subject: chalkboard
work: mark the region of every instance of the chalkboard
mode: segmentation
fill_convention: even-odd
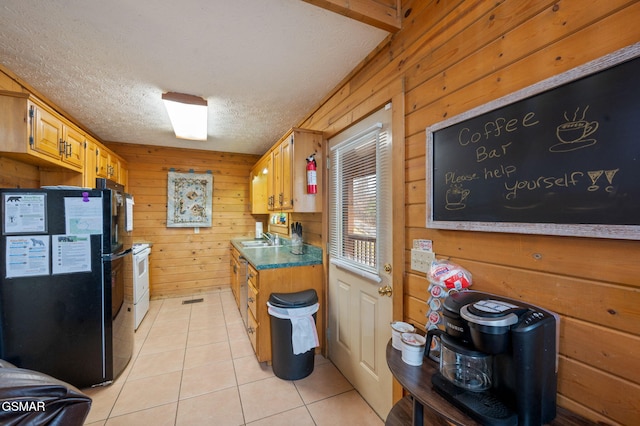
[[[427,227],[451,229],[585,236],[605,238],[640,239],[640,42],[595,61],[427,128]]]

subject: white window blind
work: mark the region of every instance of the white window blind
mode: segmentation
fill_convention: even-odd
[[[332,148],[331,159],[331,186],[330,201],[331,217],[329,243],[332,262],[376,276],[379,269],[380,250],[385,248],[386,241],[381,241],[380,227],[385,226],[384,218],[390,206],[380,205],[379,200],[384,198],[379,196],[389,190],[390,177],[388,136],[380,123]]]

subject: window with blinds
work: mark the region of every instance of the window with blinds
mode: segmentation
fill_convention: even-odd
[[[379,193],[386,180],[387,168],[383,166],[380,148],[386,145],[386,132],[382,132],[381,125],[378,124],[372,128],[332,148],[331,159],[331,176],[330,209],[332,209],[329,242],[332,261],[337,261],[345,266],[362,270],[375,274],[378,272],[380,215]]]

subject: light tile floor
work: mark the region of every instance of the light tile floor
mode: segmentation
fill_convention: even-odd
[[[287,381],[276,377],[267,363],[258,363],[244,328],[240,314],[230,291],[223,290],[218,292],[195,296],[205,300],[199,303],[183,304],[189,297],[151,301],[150,309],[136,333],[134,353],[131,361],[122,375],[109,386],[84,390],[94,401],[85,425],[128,426],[145,425],[225,425],[293,425],[297,426],[314,425],[383,425],[382,421],[330,361],[316,354],[314,372],[306,378],[295,381]]]

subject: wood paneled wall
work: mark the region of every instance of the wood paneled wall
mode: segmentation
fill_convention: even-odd
[[[166,148],[122,143],[107,143],[108,147],[126,159],[129,166],[129,184],[126,190],[134,196],[134,241],[145,241],[153,243],[150,268],[151,298],[160,298],[190,295],[230,287],[230,239],[243,236],[254,236],[255,220],[249,209],[249,173],[259,156],[218,152]],[[167,228],[167,174],[171,167],[177,172],[188,172],[192,169],[197,173],[205,173],[210,169],[213,175],[213,227],[200,229],[196,234],[193,228]]]
[[[322,246],[322,213],[291,213],[290,218],[291,222],[300,222],[303,227],[303,242],[317,246]]]
[[[640,242],[601,239],[437,230],[425,228],[426,127],[634,43],[640,41],[640,2],[625,0],[509,0],[483,1],[403,0],[403,28],[344,81],[300,126],[333,135],[381,105],[392,82],[399,79],[404,82],[405,224],[402,245],[405,251],[404,272],[404,319],[421,327],[425,326],[428,282],[424,274],[410,270],[410,249],[414,238],[432,239],[437,258],[447,258],[467,268],[473,275],[473,288],[531,302],[561,314],[559,381],[559,404],[595,421],[611,424],[639,424],[640,414]]]
[[[0,154],[0,188],[36,188],[40,187],[40,172],[38,167],[33,165],[27,164],[11,159],[4,157]]]

